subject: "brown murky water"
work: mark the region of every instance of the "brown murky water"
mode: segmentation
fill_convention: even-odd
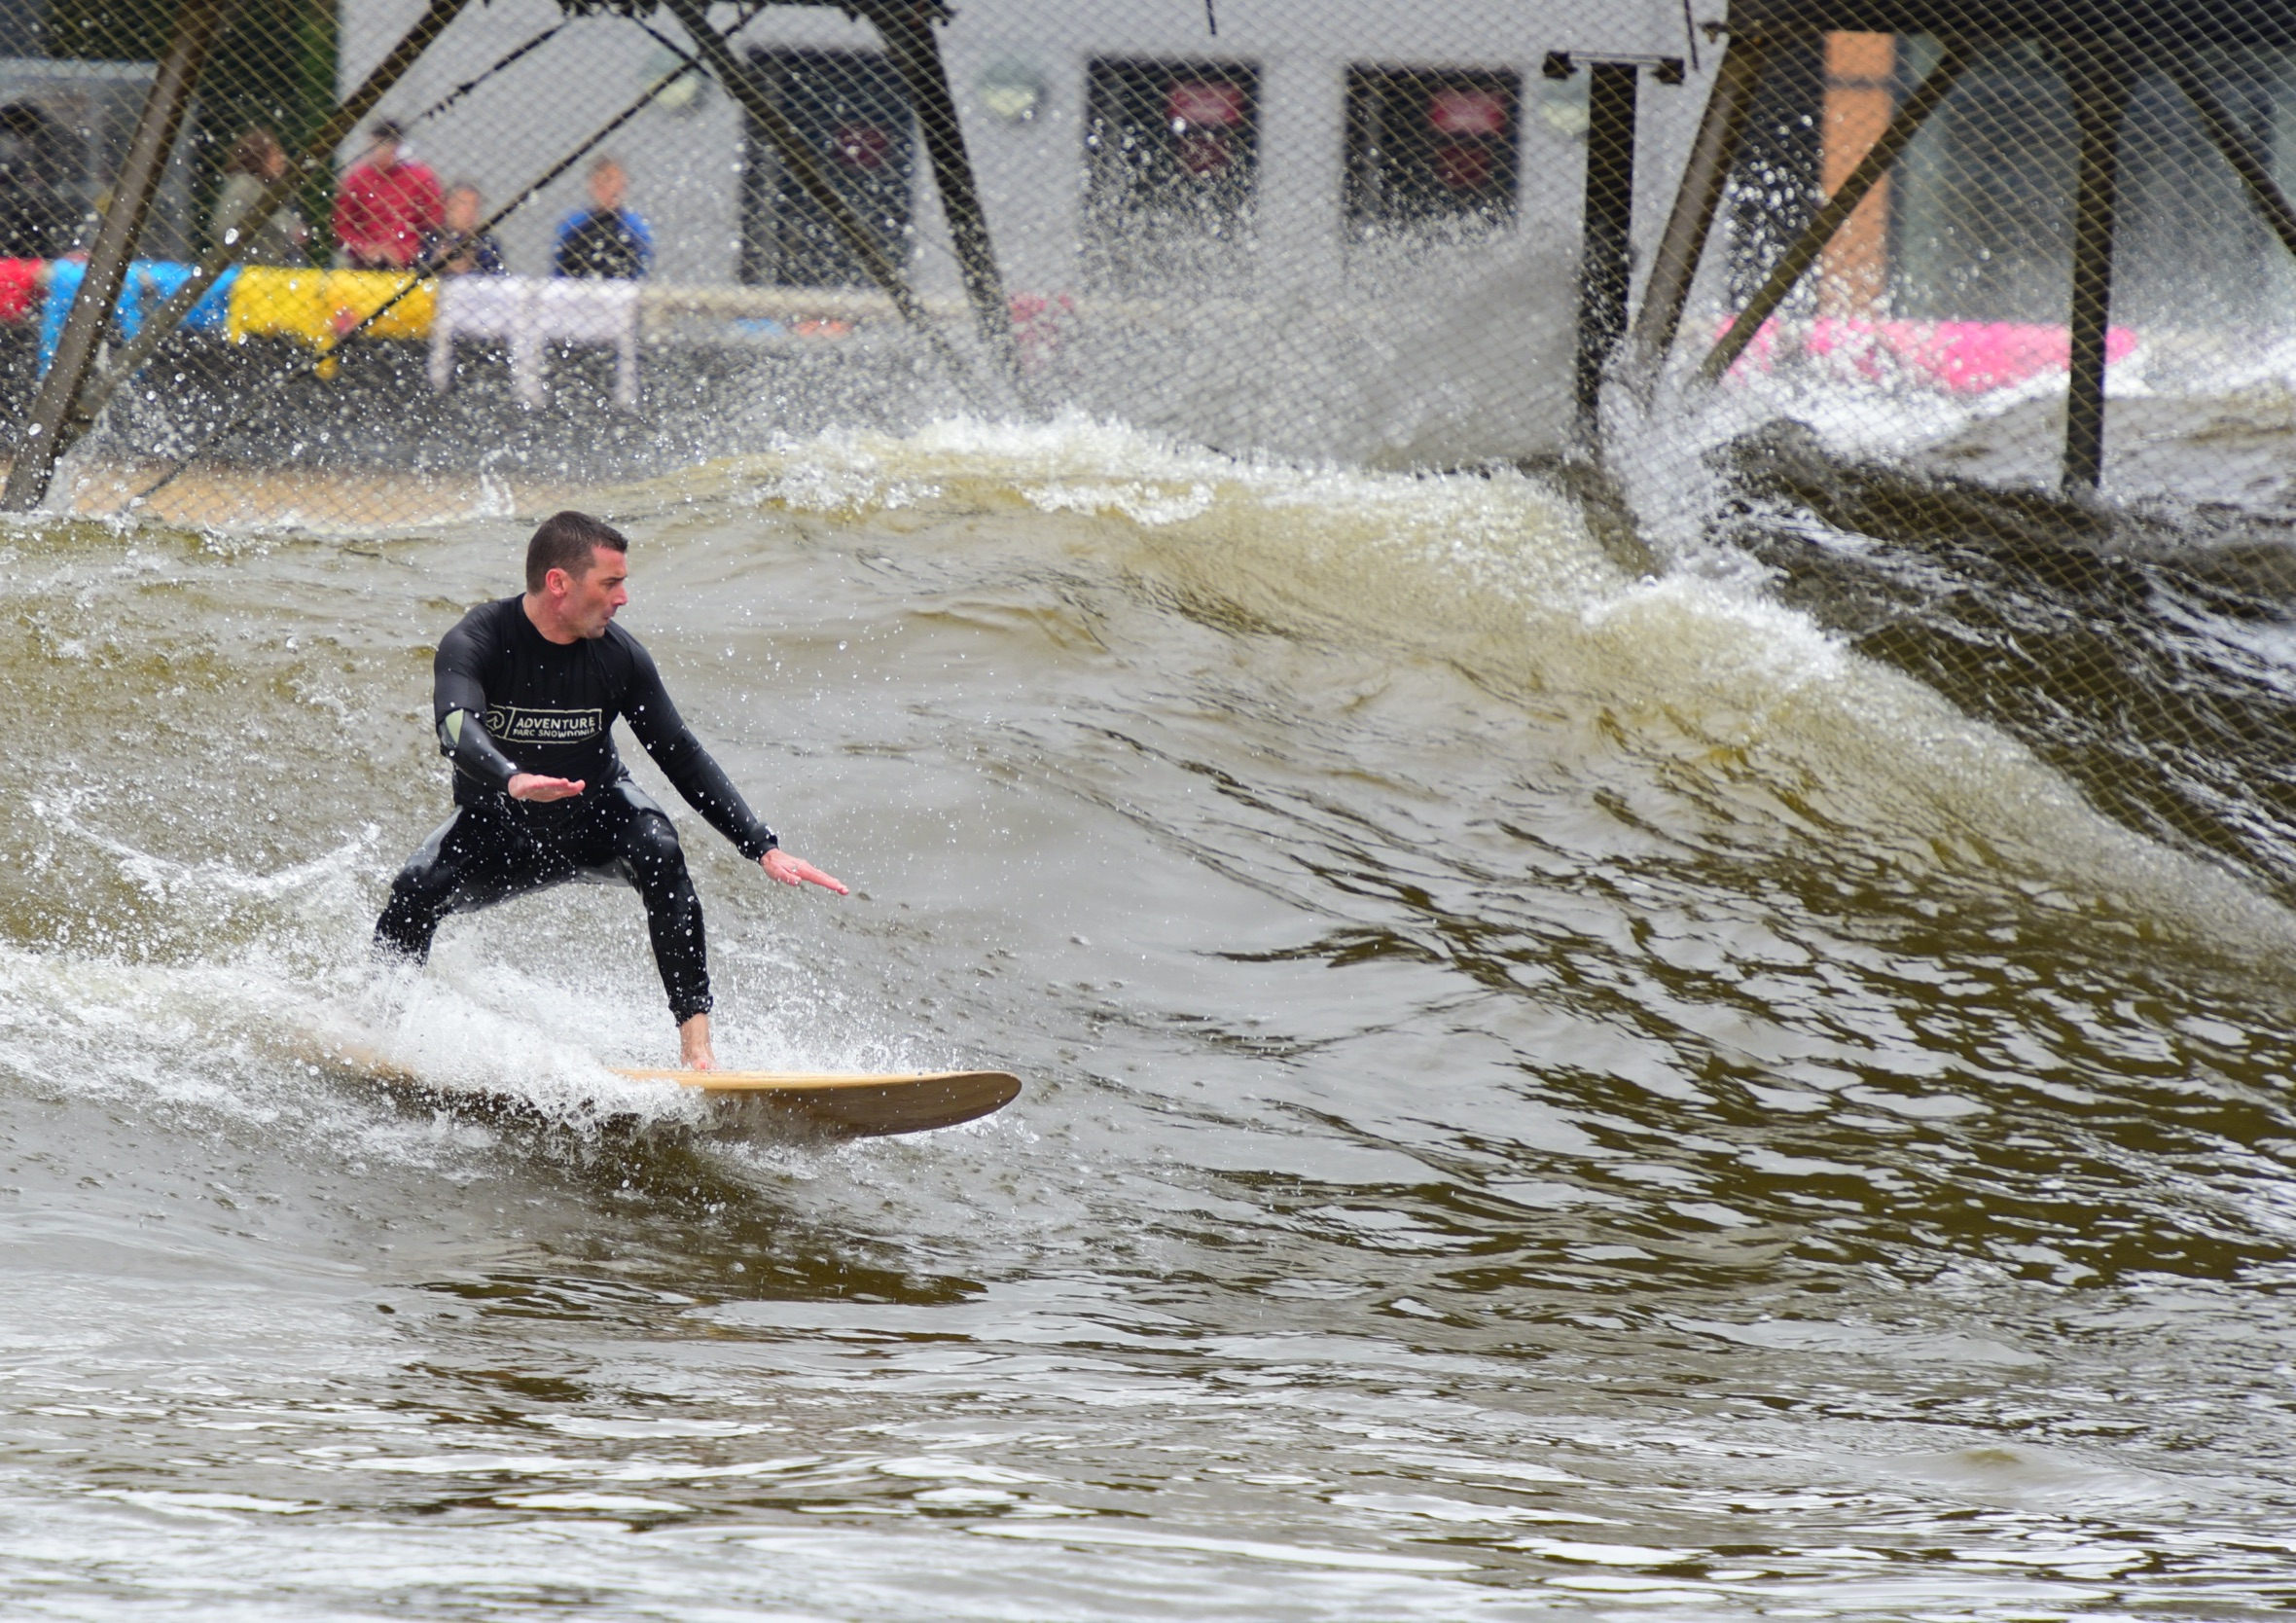
[[[855,883],[849,901],[773,889],[684,816],[716,948],[722,1057],[761,1065],[1000,1063],[1028,1080],[1017,1105],[968,1129],[876,1143],[727,1145],[686,1136],[673,1106],[598,1069],[671,1053],[633,897],[579,889],[450,923],[427,972],[376,982],[363,944],[389,872],[446,807],[426,722],[430,644],[466,604],[508,591],[526,524],[500,519],[405,536],[224,538],[55,523],[12,531],[0,717],[0,1608],[21,1617],[1496,1618],[1588,1611],[1654,1616],[2252,1616],[2295,1603],[2296,1144],[2287,913],[2256,891],[2107,822],[2028,749],[1726,576],[1622,577],[1534,484],[1291,473],[1078,427],[832,443],[612,497],[638,541],[629,611],[694,722],[794,848]],[[310,1035],[354,1027],[440,1082],[517,1088],[535,1121],[418,1108],[302,1059]]]

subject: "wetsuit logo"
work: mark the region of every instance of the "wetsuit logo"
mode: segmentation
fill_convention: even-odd
[[[602,710],[595,708],[565,710],[497,706],[489,708],[483,719],[487,733],[503,744],[573,744],[587,742],[596,738],[602,730]]]

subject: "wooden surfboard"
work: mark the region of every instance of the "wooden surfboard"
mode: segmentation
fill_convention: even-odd
[[[722,1121],[755,1117],[761,1109],[797,1117],[852,1136],[882,1136],[932,1130],[973,1120],[999,1109],[1020,1094],[1020,1080],[1009,1072],[986,1070],[900,1073],[785,1073],[727,1070],[704,1072],[691,1070],[614,1067],[616,1074],[632,1080],[670,1082],[705,1095]]]
[[[934,1130],[973,1120],[997,1110],[1019,1095],[1022,1083],[1010,1072],[982,1070],[890,1073],[809,1073],[610,1067],[615,1074],[633,1081],[670,1083],[700,1094],[710,1102],[711,1132],[785,1131],[792,1126],[852,1136],[887,1136]],[[520,1110],[522,1103],[514,1093],[442,1086],[363,1046],[335,1043],[315,1048],[306,1058],[351,1068],[399,1092],[449,1106]]]

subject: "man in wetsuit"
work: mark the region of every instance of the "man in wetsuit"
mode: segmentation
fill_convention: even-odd
[[[647,651],[612,619],[626,601],[628,539],[593,517],[568,511],[546,520],[528,543],[525,594],[473,608],[441,641],[436,658],[434,713],[441,749],[453,763],[455,811],[398,874],[375,935],[378,953],[422,961],[443,918],[582,877],[629,883],[643,897],[651,940],[688,1068],[713,1069],[704,924],[675,830],[665,812],[629,778],[610,736],[619,715],[690,805],[772,879],[846,892],[843,884],[784,850],[680,718]]]

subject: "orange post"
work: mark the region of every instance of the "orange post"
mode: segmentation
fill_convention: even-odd
[[[1888,126],[1895,108],[1896,38],[1887,33],[1833,32],[1826,37],[1826,82],[1821,137],[1821,184],[1833,196]],[[1886,293],[1888,266],[1888,179],[1880,180],[1827,246],[1820,264],[1819,313],[1828,316],[1868,317]]]

